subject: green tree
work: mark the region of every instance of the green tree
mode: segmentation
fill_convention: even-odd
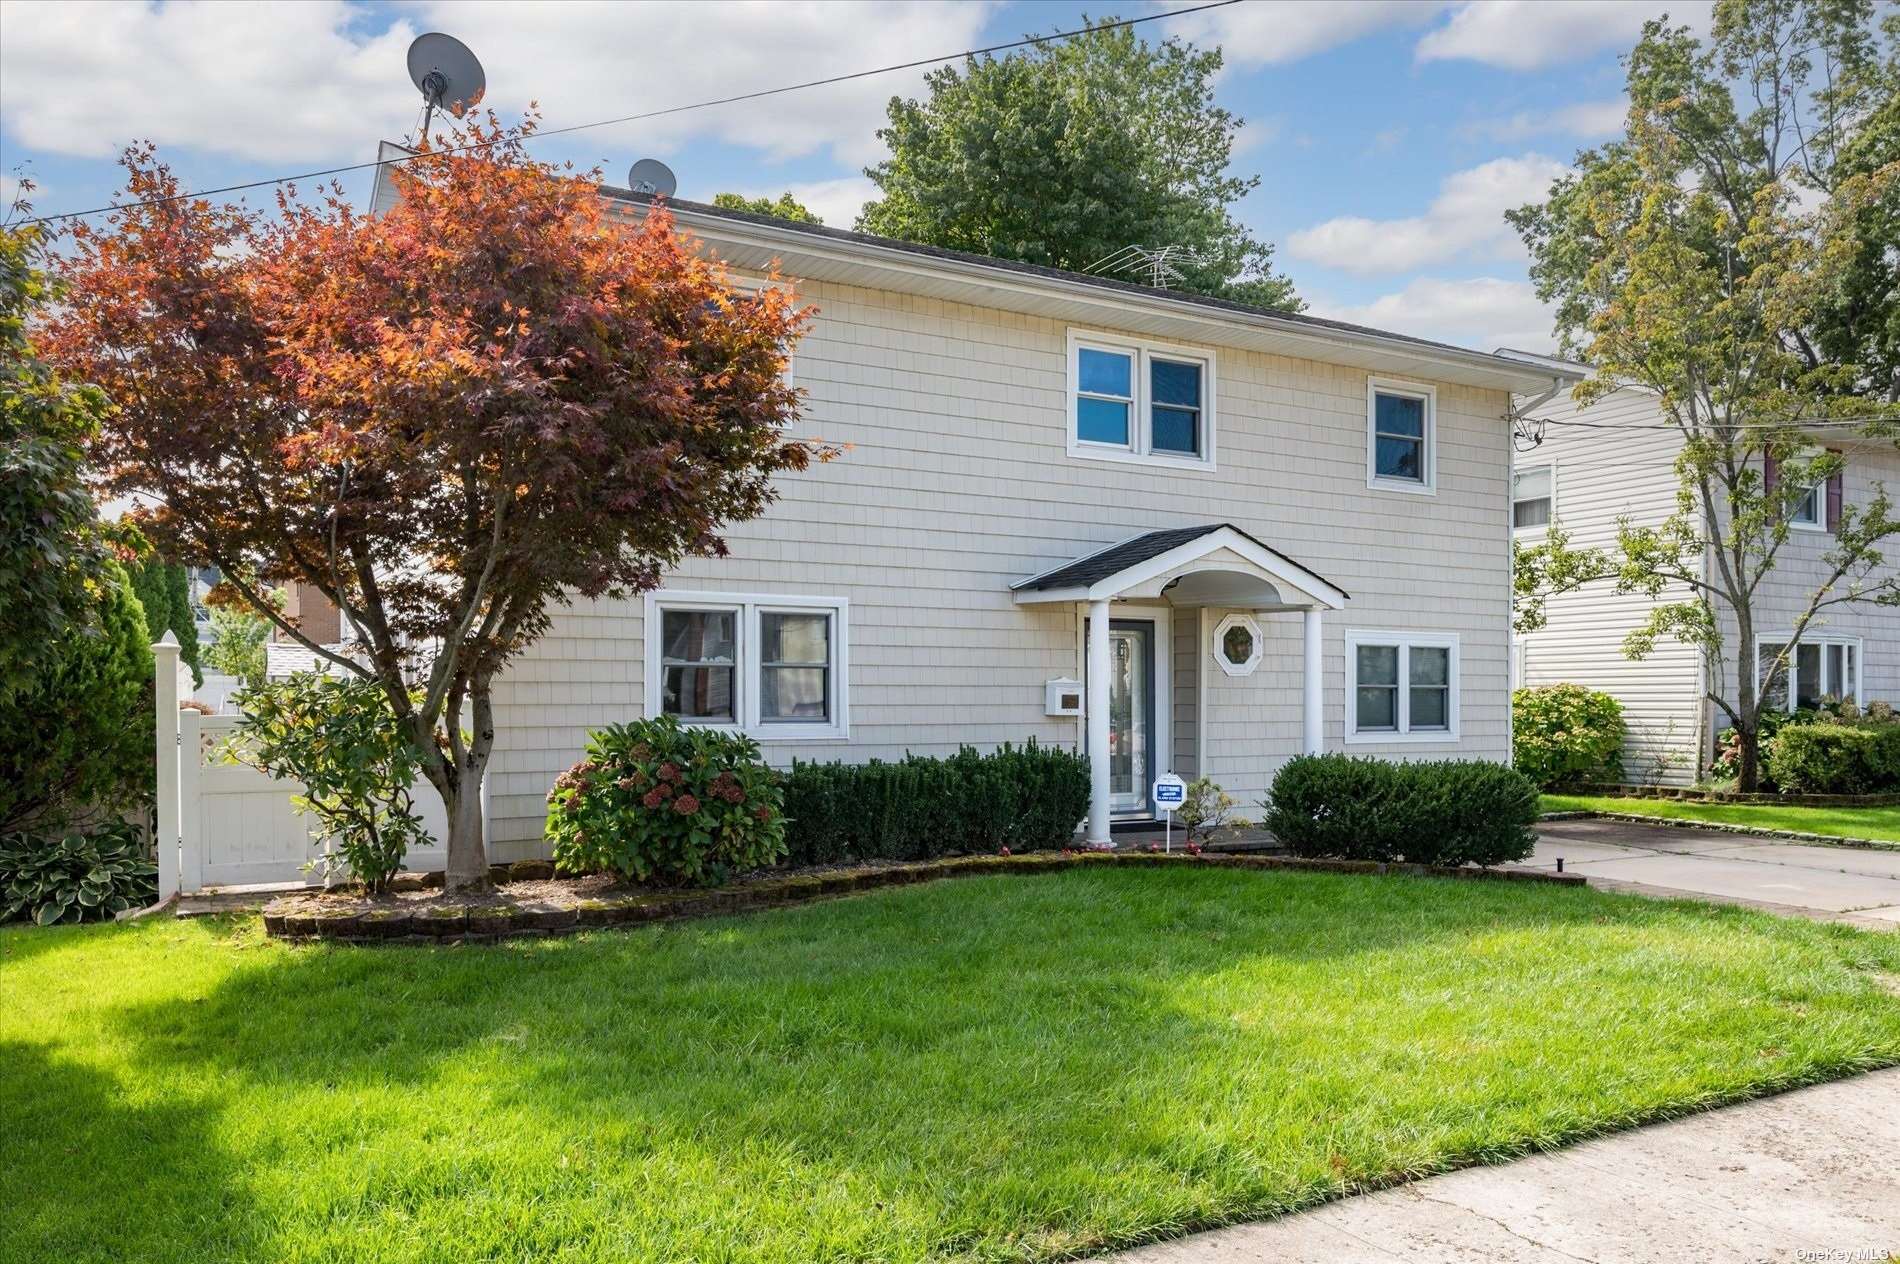
[[[129,566],[133,591],[144,611],[147,630],[151,640],[156,641],[168,631],[173,633],[181,647],[181,660],[190,667],[195,686],[203,683],[197,627],[190,605],[188,572],[182,565],[165,561],[155,554],[148,552]]]
[[[1854,143],[1873,103],[1850,88],[1878,65],[1869,5],[1791,0],[1720,0],[1707,47],[1683,29],[1652,21],[1626,61],[1631,104],[1624,138],[1578,156],[1576,173],[1554,183],[1548,200],[1509,215],[1533,253],[1533,276],[1542,297],[1556,305],[1563,340],[1596,369],[1576,393],[1584,403],[1632,384],[1655,394],[1664,422],[1681,435],[1677,508],[1661,525],[1623,521],[1612,553],[1571,550],[1561,530],[1519,556],[1519,627],[1528,630],[1542,621],[1541,595],[1599,581],[1658,599],[1672,586],[1688,593],[1682,600],[1658,601],[1647,624],[1629,636],[1625,652],[1641,658],[1665,635],[1697,647],[1706,661],[1707,696],[1738,732],[1740,787],[1758,785],[1764,688],[1787,670],[1788,648],[1760,671],[1755,660],[1759,600],[1803,502],[1844,465],[1826,443],[1894,444],[1896,411],[1865,365],[1824,355],[1816,333],[1832,320],[1866,250],[1861,228],[1900,191],[1900,163],[1847,173],[1838,156]],[[1882,569],[1882,544],[1900,533],[1886,490],[1878,485],[1866,503],[1842,506],[1817,582],[1802,601],[1790,645],[1829,607],[1861,601],[1900,606],[1900,579]]]
[[[1172,287],[1291,312],[1303,307],[1288,279],[1271,271],[1272,250],[1235,219],[1231,210],[1260,180],[1229,173],[1232,146],[1242,120],[1213,104],[1212,82],[1223,61],[1219,50],[1198,50],[1173,38],[1152,46],[1127,29],[1095,29],[1069,40],[1041,43],[1001,58],[987,56],[929,73],[925,101],[892,98],[881,135],[892,157],[865,171],[883,195],[864,206],[858,228],[890,237],[1064,269],[1084,270],[1129,246],[1178,246],[1192,252]]]
[[[30,320],[57,300],[59,292],[43,271],[45,245],[36,227],[0,225],[0,705],[14,705],[21,692],[33,690],[47,647],[72,637],[98,634],[90,624],[100,605],[107,552],[93,501],[82,479],[82,444],[96,432],[108,406],[101,391],[62,379],[39,355],[29,335]]]
[[[798,201],[787,191],[775,200],[763,196],[748,198],[738,193],[724,192],[715,195],[711,204],[722,208],[775,217],[808,224],[823,224],[821,218]]]
[[[120,564],[109,560],[101,563],[92,592],[95,605],[80,616],[87,631],[34,646],[34,670],[27,686],[0,708],[0,833],[52,831],[99,813],[116,814],[149,798],[154,776],[151,708],[154,665],[141,609]]]
[[[247,689],[258,689],[264,685],[267,659],[265,647],[273,625],[269,620],[241,601],[233,599],[212,603],[210,620],[213,640],[205,655],[215,670],[238,679]],[[283,605],[283,592],[279,590],[268,594],[268,599],[280,610]]]

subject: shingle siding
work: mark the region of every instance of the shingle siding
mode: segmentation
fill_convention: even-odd
[[[1016,606],[1009,584],[1140,532],[1228,521],[1352,593],[1348,609],[1325,616],[1327,746],[1341,748],[1345,692],[1343,633],[1348,626],[1450,630],[1462,637],[1463,741],[1455,746],[1354,747],[1355,754],[1507,756],[1508,466],[1504,391],[1438,385],[1438,495],[1427,498],[1366,489],[1366,370],[1217,346],[1217,469],[1189,471],[1069,456],[1065,322],[835,284],[808,284],[799,294],[819,311],[795,355],[794,380],[808,394],[799,433],[849,446],[837,460],[779,479],[781,497],[763,518],[729,528],[730,558],[690,561],[667,579],[670,588],[848,598],[850,741],[767,744],[771,760],[891,757],[1030,738],[1073,747],[1079,721],[1044,716],[1044,681],[1082,674],[1076,611],[1066,606]],[[588,727],[638,716],[644,707],[642,601],[580,603],[557,614],[552,631],[512,665],[497,689],[498,754],[491,815],[498,856],[529,854],[538,847],[546,787],[578,754]],[[1298,612],[1265,615],[1266,658],[1253,676],[1231,679],[1212,666],[1192,611],[1174,613],[1176,768],[1204,768],[1247,803],[1301,743],[1301,626]],[[1196,749],[1195,670],[1209,672],[1206,752]],[[1223,612],[1207,611],[1210,634]]]

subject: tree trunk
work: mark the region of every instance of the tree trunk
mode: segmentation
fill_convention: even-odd
[[[1737,791],[1744,793],[1757,793],[1760,780],[1760,733],[1758,725],[1747,728],[1738,728]]]
[[[477,890],[488,886],[489,874],[485,851],[484,825],[481,809],[481,779],[486,769],[463,766],[455,793],[444,795],[448,826],[447,855],[444,886],[448,890]]]

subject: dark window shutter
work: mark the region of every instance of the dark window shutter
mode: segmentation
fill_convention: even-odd
[[[1826,529],[1830,532],[1838,532],[1840,525],[1843,501],[1844,479],[1844,471],[1837,471],[1826,480],[1825,497]]]
[[[1778,461],[1773,454],[1764,452],[1764,495],[1774,492],[1778,477]]]

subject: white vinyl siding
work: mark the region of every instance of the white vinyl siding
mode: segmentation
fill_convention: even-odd
[[[1071,457],[1070,320],[967,306],[934,298],[808,279],[797,293],[818,311],[796,354],[806,406],[792,433],[847,445],[839,458],[774,479],[781,496],[760,518],[726,528],[729,557],[689,559],[665,578],[667,588],[711,594],[828,594],[849,602],[839,687],[849,687],[849,740],[797,743],[768,723],[756,730],[767,760],[898,758],[1029,739],[1074,750],[1080,721],[1043,713],[1047,680],[1080,677],[1074,609],[1014,605],[1008,584],[1146,530],[1228,521],[1351,593],[1348,611],[1325,619],[1326,745],[1342,748],[1347,684],[1344,629],[1422,622],[1458,632],[1464,692],[1459,743],[1440,747],[1366,741],[1355,754],[1508,759],[1509,465],[1505,391],[1448,384],[1436,386],[1437,498],[1368,495],[1366,491],[1366,368],[1220,346],[1210,368],[1210,464],[1079,460]],[[588,728],[647,714],[647,629],[643,600],[576,600],[498,681],[493,831],[500,860],[537,852],[548,785],[579,756]],[[1299,612],[1257,614],[1264,654],[1253,675],[1230,678],[1215,668],[1206,636],[1176,636],[1171,658],[1198,657],[1195,687],[1175,676],[1174,733],[1202,735],[1193,767],[1251,806],[1282,762],[1301,751],[1303,660]],[[1203,349],[1148,336],[1117,338],[1107,341],[1150,344],[1157,354],[1195,356]],[[1205,611],[1208,634],[1229,611]],[[1185,776],[1190,747],[1182,742],[1176,761]]]

